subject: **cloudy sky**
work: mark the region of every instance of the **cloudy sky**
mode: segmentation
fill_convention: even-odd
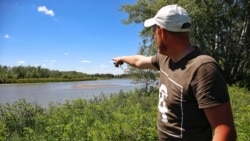
[[[118,69],[113,66],[112,58],[123,55],[131,55],[136,54],[141,43],[139,35],[140,30],[143,28],[143,24],[138,24],[124,25],[121,19],[126,19],[128,15],[117,10],[124,4],[134,4],[137,0],[111,0],[107,1],[101,0],[66,0],[62,1],[54,0],[0,0],[0,65],[6,65],[11,67],[20,65],[25,66],[39,66],[53,70],[68,71],[77,71],[90,74],[97,73],[108,73],[119,74],[123,72],[123,69]]]

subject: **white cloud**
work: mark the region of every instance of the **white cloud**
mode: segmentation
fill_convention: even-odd
[[[56,60],[51,60],[48,62],[52,63],[56,63]]]
[[[87,66],[89,67],[84,66],[79,68],[76,68],[76,71],[85,73],[90,74],[97,74],[95,73],[104,74],[108,73],[113,74],[123,74],[124,72],[125,71],[119,68],[117,68],[112,65],[111,66],[107,65],[104,65],[100,64],[102,65]]]
[[[70,54],[66,52],[65,51],[64,55],[67,56]]]
[[[90,63],[92,61],[86,60],[83,60],[79,62],[83,63]]]
[[[50,10],[45,7],[47,6],[40,6],[37,8],[38,12],[41,12],[45,14],[50,16],[54,16],[56,14],[53,12],[54,11],[50,9]]]
[[[102,69],[104,69],[108,66],[104,65],[100,65],[101,70]]]
[[[21,65],[25,64],[25,61],[21,60],[19,61],[17,61],[18,66],[19,65]]]
[[[52,59],[50,60],[44,60],[45,63],[41,66],[53,66],[57,61]]]
[[[52,60],[54,59],[50,60],[47,61],[49,66],[53,66],[56,62],[56,60]]]
[[[11,37],[7,34],[3,36],[5,37],[3,38],[9,39]]]
[[[47,66],[47,64],[41,64],[43,65],[38,64],[35,66],[41,66],[46,68]]]

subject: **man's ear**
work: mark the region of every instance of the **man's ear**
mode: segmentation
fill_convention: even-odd
[[[166,37],[167,32],[164,28],[160,28],[160,29],[159,33],[162,39],[165,39]]]

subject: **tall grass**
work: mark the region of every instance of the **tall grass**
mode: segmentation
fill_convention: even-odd
[[[238,141],[250,141],[250,92],[246,89],[241,88],[233,86],[228,88],[230,89],[229,90],[233,112],[238,136]]]
[[[147,93],[137,90],[135,91],[127,92],[125,93],[121,91],[117,94],[112,95],[108,98],[104,96],[94,98],[90,100],[80,99],[69,101],[69,100],[62,104],[54,103],[50,103],[49,107],[43,108],[36,103],[27,103],[23,98],[11,105],[9,104],[0,104],[0,141],[80,141],[108,141],[112,140],[127,141],[153,141],[157,140],[156,125],[156,107],[158,99],[157,90],[153,90]],[[250,141],[249,135],[250,133],[250,92],[244,89],[233,86],[229,88],[238,136],[238,141]]]

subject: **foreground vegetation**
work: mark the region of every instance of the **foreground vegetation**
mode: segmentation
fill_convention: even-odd
[[[117,94],[115,94],[108,98],[104,96],[95,98],[91,100],[80,99],[64,102],[66,103],[60,104],[50,103],[48,107],[44,108],[35,103],[27,103],[23,98],[13,104],[0,104],[0,140],[3,141],[7,140],[8,141],[95,141],[99,140],[106,141],[124,141],[153,141],[157,140],[156,123],[156,108],[158,98],[157,94],[157,90],[152,90],[146,93],[146,92],[137,90],[126,93],[121,91]],[[238,136],[238,141],[250,141],[249,135],[250,131],[250,105],[249,101],[250,97],[250,93],[245,89],[234,87],[229,87]]]

